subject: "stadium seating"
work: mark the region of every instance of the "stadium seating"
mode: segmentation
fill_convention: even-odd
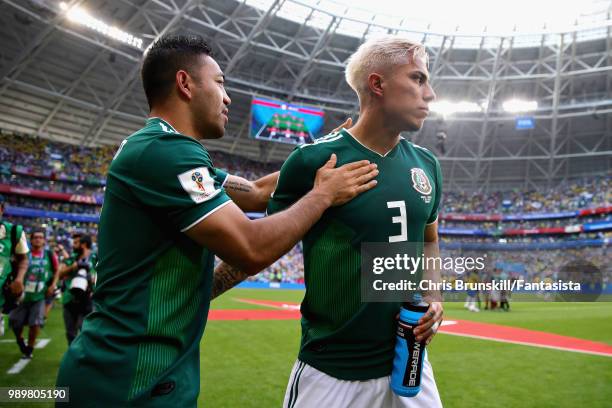
[[[484,193],[445,191],[440,212],[440,232],[443,250],[457,251],[458,244],[464,251],[476,248],[486,249],[494,260],[497,273],[526,276],[533,280],[544,279],[551,270],[579,253],[577,247],[581,246],[580,255],[598,260],[612,238],[612,184],[609,174],[600,177],[578,180],[550,189],[534,191],[503,191]],[[89,148],[66,144],[9,132],[0,132],[0,192],[7,197],[6,217],[25,226],[26,230],[41,226],[47,229],[51,244],[56,242],[68,245],[71,233],[76,231],[96,235],[99,213],[103,199],[104,178],[116,147]],[[249,280],[254,282],[275,283],[303,283],[303,261],[302,248],[300,243],[273,265]],[[262,163],[219,152],[212,152],[214,165],[231,173],[253,180],[279,169],[282,163]],[[508,251],[512,246],[541,245],[542,251]]]

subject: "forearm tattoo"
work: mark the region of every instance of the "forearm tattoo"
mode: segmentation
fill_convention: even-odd
[[[236,191],[246,192],[248,193],[252,191],[252,186],[250,183],[246,183],[234,181],[228,181],[224,184],[225,189],[230,189]]]
[[[249,275],[234,267],[224,262],[215,268],[213,282],[211,300],[217,297],[238,284],[248,278]]]

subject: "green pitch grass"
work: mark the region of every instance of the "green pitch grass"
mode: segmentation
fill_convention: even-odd
[[[439,334],[429,348],[429,355],[433,366],[442,400],[446,407],[593,407],[609,407],[612,400],[612,358]],[[202,344],[202,374],[199,407],[280,407],[291,368],[295,360],[299,343],[299,321],[209,321]],[[445,310],[446,319],[467,319],[544,331],[612,344],[612,303],[524,303],[514,302],[511,312],[488,312],[472,313],[465,311],[460,303],[446,303]],[[9,375],[5,373],[20,357],[16,344],[0,342],[0,387],[22,386],[39,387],[53,386],[60,358],[66,347],[60,306],[53,310],[41,337],[53,339],[44,349],[36,351],[33,361],[19,374]],[[238,298],[299,302],[304,294],[300,291],[262,290],[247,290],[235,289],[212,303],[213,309],[268,309],[234,300]],[[6,404],[0,406],[21,407],[52,407],[52,403]],[[8,333],[0,340],[13,339],[12,334]]]

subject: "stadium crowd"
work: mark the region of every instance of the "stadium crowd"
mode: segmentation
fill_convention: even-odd
[[[514,213],[543,212],[558,212],[607,205],[612,201],[612,174],[599,177],[587,178],[563,184],[552,189],[532,190],[517,190],[487,193],[456,191],[444,192],[443,213],[484,213],[488,214],[499,213],[507,214]]]
[[[590,223],[612,221],[612,214],[596,214],[577,218],[550,219],[538,220],[506,221],[495,222],[487,221],[483,222],[469,221],[446,220],[442,218],[439,223],[440,227],[449,228],[471,229],[490,230],[521,229],[544,228],[566,227],[572,225]]]
[[[0,183],[17,184],[23,187],[76,194],[103,194],[102,184],[116,146],[97,147],[93,148],[74,145],[8,132],[0,132]],[[498,213],[556,212],[607,205],[612,201],[612,173],[597,177],[586,178],[562,184],[551,189],[531,190],[516,190],[484,193],[468,191],[445,191],[442,213],[485,213],[489,214]],[[279,169],[282,163],[262,163],[222,152],[210,152],[216,167],[248,179],[255,179]],[[45,178],[24,176],[17,173],[35,174]],[[71,180],[70,184],[60,180]]]
[[[84,195],[101,198],[103,194],[104,177],[116,147],[112,146],[91,148],[68,144],[7,132],[0,132],[0,183],[15,187],[62,193]],[[598,177],[574,181],[550,190],[526,191],[515,190],[489,193],[445,191],[440,214],[460,213],[511,214],[534,212],[555,212],[610,205],[612,201],[612,182],[609,174]],[[94,250],[98,224],[45,218],[14,217],[5,215],[10,221],[23,225],[27,232],[41,227],[47,234],[47,244],[52,247],[57,244],[69,246],[73,232],[92,235]],[[451,221],[440,219],[440,226],[446,228],[480,229],[499,231],[509,228],[523,229],[557,227],[593,222],[612,221],[612,215],[605,214],[578,218],[503,222]],[[297,245],[288,254],[264,271],[249,279],[256,282],[303,282],[303,258],[301,245]],[[101,206],[45,199],[13,194],[5,194],[7,205],[11,206],[76,214],[98,214]],[[215,166],[234,174],[253,180],[279,169],[282,163],[261,163],[221,152],[211,152]],[[553,266],[558,264],[559,254],[572,253],[558,250],[538,251],[499,252],[501,258],[505,257],[525,266],[527,276],[534,279]],[[501,243],[519,243],[556,242],[563,240],[610,238],[610,232],[572,234],[563,236],[519,236],[500,240],[496,238],[465,236],[458,237],[444,236],[442,242]]]

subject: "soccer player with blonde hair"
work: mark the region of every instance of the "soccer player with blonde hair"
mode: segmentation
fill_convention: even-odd
[[[390,390],[389,379],[392,369],[399,302],[377,303],[362,302],[360,287],[361,244],[365,242],[438,242],[437,218],[442,188],[441,165],[431,152],[402,138],[400,132],[420,130],[428,113],[428,104],[436,98],[429,82],[428,57],[423,46],[398,37],[385,37],[367,41],[350,57],[346,70],[346,80],[358,95],[361,115],[353,128],[340,130],[296,149],[283,165],[276,189],[268,205],[268,215],[291,206],[313,186],[317,168],[334,152],[341,164],[366,159],[379,165],[378,186],[346,204],[327,211],[303,238],[306,294],[301,305],[302,331],[300,350],[291,374],[285,396],[284,407],[293,408],[441,407],[441,403],[429,360],[424,359],[420,393],[411,398],[399,397]],[[433,301],[415,329],[417,340],[429,343],[442,319],[442,305]],[[213,297],[245,278],[245,273],[222,263],[215,273],[217,285],[213,291]]]
[[[360,278],[361,244],[365,242],[437,242],[437,217],[442,187],[440,164],[431,152],[402,138],[400,132],[419,130],[428,114],[428,104],[436,98],[429,82],[428,59],[424,46],[399,37],[385,37],[367,41],[350,57],[346,70],[346,80],[358,95],[360,106],[359,120],[350,130],[344,129],[296,150],[282,167],[278,185],[268,206],[268,213],[274,213],[288,207],[308,191],[313,182],[316,169],[330,153],[336,153],[341,163],[367,159],[377,164],[380,171],[377,188],[340,207],[326,212],[320,221],[303,237],[306,293],[301,306],[302,318],[302,334],[300,350],[286,389],[284,406],[289,408],[326,407],[370,408],[375,407],[440,407],[441,403],[429,360],[425,357],[420,393],[411,398],[397,396],[390,388],[389,381],[394,355],[396,319],[400,303],[371,303],[361,301]],[[415,330],[417,340],[430,341],[442,318],[442,305],[433,302]]]

